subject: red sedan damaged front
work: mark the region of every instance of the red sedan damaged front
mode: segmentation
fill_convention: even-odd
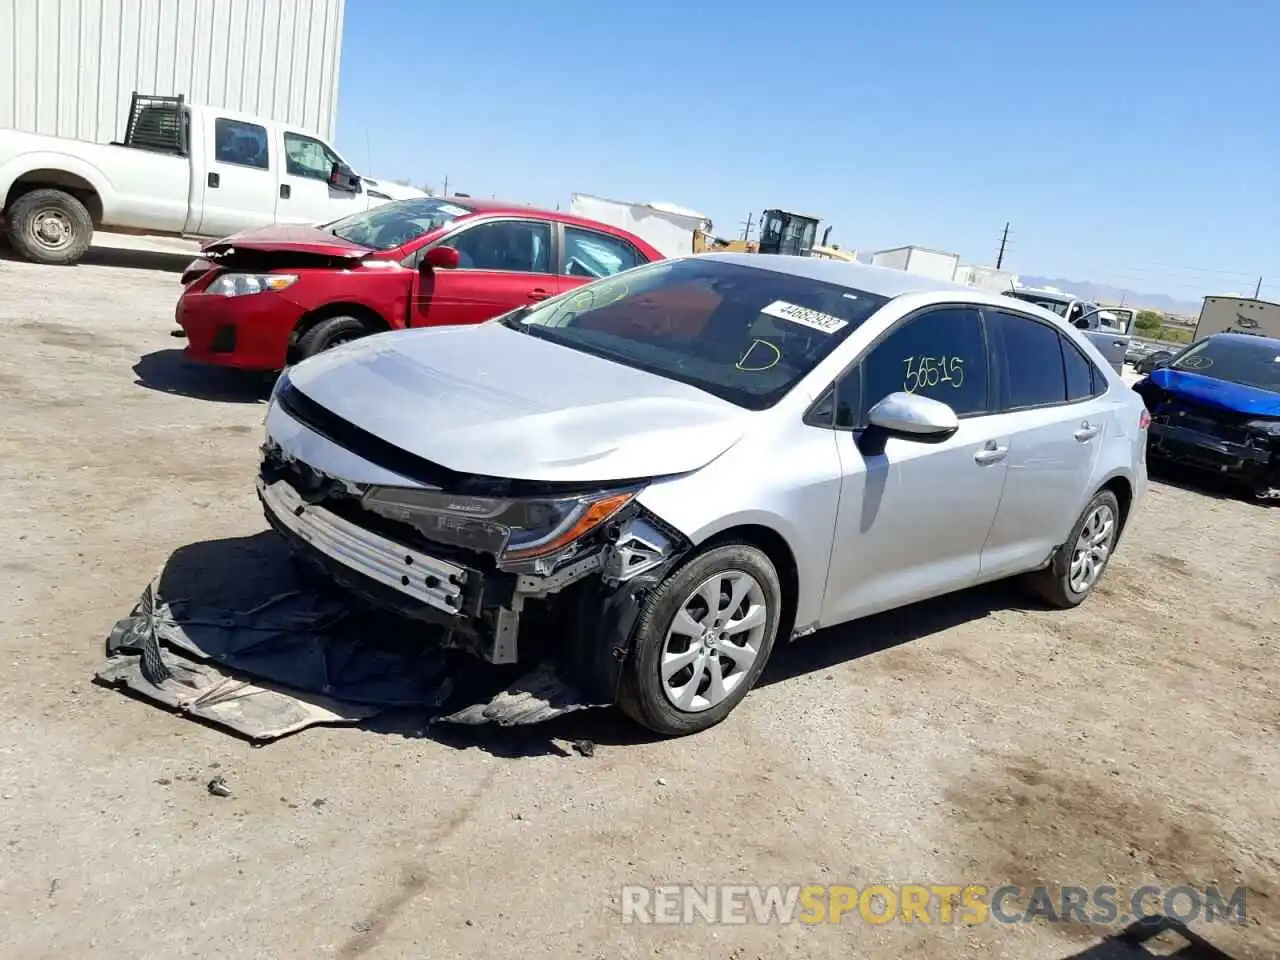
[[[322,227],[279,225],[242,233],[206,246],[200,256],[212,266],[203,272],[193,267],[175,313],[187,341],[186,356],[195,361],[248,370],[273,371],[363,335],[408,327],[481,322],[588,282],[663,256],[642,239],[612,227],[563,214],[498,203],[421,198],[384,205]]]

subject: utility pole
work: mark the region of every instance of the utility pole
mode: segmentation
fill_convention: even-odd
[[[1260,291],[1262,283],[1263,278],[1260,276],[1256,285],[1254,299],[1256,300],[1260,299]]]
[[[446,198],[448,197],[448,177],[449,176],[445,175],[444,180],[443,191],[442,196]]]
[[[742,235],[742,239],[744,242],[748,240],[751,231],[753,227],[753,212],[749,212],[748,217],[744,222],[743,220],[744,229]]]
[[[1001,239],[997,258],[996,269],[999,270],[1002,266],[1007,243],[1009,229],[1010,223],[1006,222]]]

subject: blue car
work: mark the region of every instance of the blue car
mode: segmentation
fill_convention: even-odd
[[[1261,499],[1280,500],[1280,339],[1235,333],[1221,333],[1202,339],[1166,360],[1156,361],[1157,368],[1135,385],[1151,416],[1148,451],[1153,459],[1163,459],[1214,472],[1245,483]]]

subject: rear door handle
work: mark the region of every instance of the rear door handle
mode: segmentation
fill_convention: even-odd
[[[1099,432],[1099,428],[1085,421],[1081,426],[1073,435],[1077,441],[1082,443],[1087,442],[1097,436]]]
[[[1127,342],[1123,340],[1114,340],[1113,345],[1117,347],[1127,347]]]
[[[534,288],[529,294],[529,299],[531,300],[538,301],[547,299],[551,294],[543,288]]]
[[[974,454],[974,461],[980,465],[989,465],[1003,461],[1007,456],[1008,448],[991,442],[983,449]]]

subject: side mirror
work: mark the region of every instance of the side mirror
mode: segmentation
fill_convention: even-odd
[[[903,392],[896,392],[890,394],[873,406],[869,412],[869,424],[888,434],[906,439],[927,442],[940,442],[955,434],[959,426],[958,417],[952,408],[940,401],[919,395]]]
[[[431,269],[457,269],[460,264],[460,256],[457,250],[448,246],[437,246],[428,250],[420,262],[420,269],[424,270]]]
[[[1089,315],[1081,317],[1074,321],[1074,326],[1080,329],[1086,330],[1090,329],[1090,324]]]
[[[1167,367],[1171,364],[1172,357],[1170,354],[1153,358],[1150,365],[1152,370],[1162,369]]]
[[[357,192],[360,177],[352,170],[340,162],[335,162],[332,167],[328,182],[332,188],[348,192]]]

